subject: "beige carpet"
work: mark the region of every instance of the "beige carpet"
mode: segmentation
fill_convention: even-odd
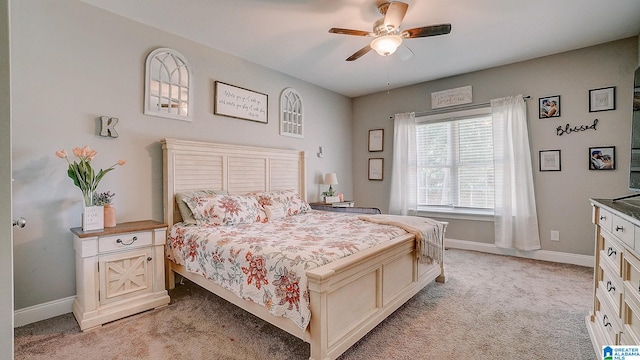
[[[445,284],[435,283],[428,286],[341,356],[340,360],[381,359],[596,359],[584,322],[592,301],[591,288],[593,271],[589,268],[544,262],[458,250],[447,250],[445,254],[449,281]],[[94,331],[81,333],[72,315],[68,314],[15,329],[15,359],[308,359],[310,349],[307,344],[187,282],[171,292],[171,305],[107,324]]]

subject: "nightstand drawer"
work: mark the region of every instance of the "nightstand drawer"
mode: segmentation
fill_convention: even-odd
[[[99,238],[98,251],[101,253],[116,250],[134,248],[152,245],[152,234],[149,230],[144,232],[128,233],[102,237]]]

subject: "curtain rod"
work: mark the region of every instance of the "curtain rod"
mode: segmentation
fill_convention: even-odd
[[[480,103],[474,104],[464,105],[441,109],[426,111],[415,112],[415,116],[418,117],[445,113],[463,110],[468,110],[487,106],[491,104],[490,102]],[[523,96],[523,99],[530,99],[530,96]],[[394,119],[394,116],[390,116],[390,119]]]

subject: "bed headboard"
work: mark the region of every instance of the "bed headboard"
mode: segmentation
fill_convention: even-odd
[[[209,189],[227,190],[231,195],[239,195],[255,191],[270,191],[292,189],[296,190],[302,198],[306,200],[306,183],[305,152],[301,151],[248,146],[170,139],[161,140],[163,152],[163,198],[165,223],[170,226],[182,220],[175,201],[175,193],[188,190]]]

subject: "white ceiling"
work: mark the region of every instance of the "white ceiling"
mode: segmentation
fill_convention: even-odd
[[[346,58],[369,43],[369,38],[327,33],[333,27],[371,31],[373,23],[381,16],[373,0],[82,0],[98,7],[251,61],[350,97],[354,97],[394,88],[539,57],[638,35],[640,31],[640,0],[403,0],[410,6],[400,28],[404,29],[444,23],[452,24],[451,34],[434,37],[407,39],[403,43],[416,54],[409,60],[402,60],[398,53],[384,58],[372,51],[355,61],[346,63]]]

